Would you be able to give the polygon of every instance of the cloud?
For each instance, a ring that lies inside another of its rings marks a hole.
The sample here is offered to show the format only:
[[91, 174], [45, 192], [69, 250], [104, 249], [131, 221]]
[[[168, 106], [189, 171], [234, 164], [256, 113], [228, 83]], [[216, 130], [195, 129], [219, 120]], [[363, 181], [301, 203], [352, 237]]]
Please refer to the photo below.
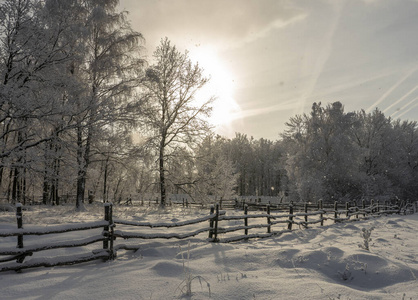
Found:
[[133, 21], [133, 25], [141, 31], [151, 44], [156, 44], [164, 35], [176, 41], [180, 40], [187, 44], [193, 43], [197, 45], [201, 43], [215, 44], [219, 48], [229, 48], [244, 43], [256, 40], [264, 36], [273, 29], [283, 27], [304, 17], [305, 12], [288, 1], [272, 0], [257, 1], [253, 0], [173, 0], [167, 1], [145, 0], [122, 0], [120, 6], [130, 12], [130, 17]]
[[[393, 92], [403, 83], [410, 77], [418, 70], [418, 66], [412, 68], [410, 68], [412, 69], [408, 72], [394, 84], [375, 102], [366, 110], [366, 112], [370, 112], [373, 110], [380, 104]], [[385, 112], [393, 106], [397, 104], [404, 99], [417, 88], [415, 87], [414, 89], [405, 95], [399, 100], [391, 105], [385, 109]]]
[[385, 109], [382, 111], [385, 113], [387, 113], [390, 109], [396, 105], [397, 105], [407, 98], [410, 95], [418, 89], [418, 85], [412, 88], [412, 89], [399, 99], [390, 105]]
[[306, 102], [312, 95], [317, 86], [320, 77], [324, 71], [328, 60], [332, 53], [333, 49], [333, 44], [334, 36], [337, 30], [343, 10], [344, 6], [344, 1], [339, 2], [335, 2], [332, 6], [331, 5], [333, 13], [332, 13], [327, 31], [322, 33], [321, 46], [318, 47], [318, 52], [314, 54], [318, 56], [312, 59], [314, 62], [309, 81], [302, 96], [299, 100], [300, 100], [298, 110], [302, 109], [306, 106]]
[[288, 111], [293, 110], [298, 107], [298, 103], [294, 101], [285, 101], [272, 105], [266, 105], [256, 108], [252, 108], [244, 110], [241, 111], [234, 114], [233, 115], [233, 119], [244, 118], [259, 116], [272, 113], [275, 112]]
[[[418, 106], [418, 104], [414, 103], [415, 102], [418, 100], [418, 97], [416, 97], [400, 108], [393, 113], [390, 117], [393, 118], [400, 118], [404, 115], [406, 114], [413, 109]], [[408, 108], [408, 106], [412, 105], [413, 103], [414, 105]]]

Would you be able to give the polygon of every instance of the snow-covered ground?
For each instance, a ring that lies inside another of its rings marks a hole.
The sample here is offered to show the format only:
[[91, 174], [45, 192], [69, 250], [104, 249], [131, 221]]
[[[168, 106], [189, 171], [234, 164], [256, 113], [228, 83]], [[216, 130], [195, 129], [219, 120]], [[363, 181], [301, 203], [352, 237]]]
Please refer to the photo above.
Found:
[[[116, 260], [104, 262], [100, 260], [78, 265], [49, 268], [26, 269], [19, 273], [12, 271], [0, 273], [0, 299], [174, 299], [178, 298], [203, 299], [397, 299], [418, 299], [418, 214], [404, 216], [394, 215], [353, 222], [299, 229], [273, 237], [226, 244], [207, 243], [207, 232], [186, 240], [136, 240], [132, 242], [141, 246], [137, 252], [120, 250]], [[24, 228], [46, 226], [103, 220], [103, 209], [98, 206], [89, 206], [85, 212], [75, 212], [72, 207], [63, 206], [50, 208], [33, 208], [24, 212]], [[195, 209], [170, 209], [164, 212], [149, 208], [114, 207], [114, 218], [130, 220], [157, 222], [167, 222], [196, 218], [209, 214]], [[100, 233], [100, 229], [51, 236], [24, 237], [25, 246], [64, 238], [81, 238]], [[13, 212], [0, 212], [0, 230], [15, 228], [16, 220]], [[44, 255], [68, 255], [91, 248], [90, 246], [80, 250], [75, 249], [47, 250]], [[364, 249], [363, 229], [371, 230], [370, 252]], [[16, 245], [16, 237], [0, 238], [2, 248]], [[186, 297], [185, 276], [192, 278], [192, 297]], [[117, 238], [116, 244], [125, 242]], [[96, 243], [93, 248], [101, 248]], [[144, 229], [134, 228], [138, 232]]]

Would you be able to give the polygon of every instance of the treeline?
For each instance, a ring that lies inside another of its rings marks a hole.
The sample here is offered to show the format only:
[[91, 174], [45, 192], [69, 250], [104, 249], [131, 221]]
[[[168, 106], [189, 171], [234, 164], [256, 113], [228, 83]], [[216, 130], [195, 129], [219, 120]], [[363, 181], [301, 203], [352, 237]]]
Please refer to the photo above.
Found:
[[204, 183], [205, 187], [200, 195], [216, 195], [223, 198], [248, 195], [255, 196], [276, 196], [282, 201], [310, 201], [316, 203], [319, 199], [325, 202], [363, 200], [412, 200], [418, 196], [418, 137], [417, 122], [393, 120], [377, 109], [367, 114], [364, 110], [346, 113], [341, 102], [335, 102], [324, 106], [315, 102], [310, 113], [292, 117], [286, 124], [286, 130], [280, 135], [281, 139], [274, 142], [263, 139], [254, 139], [238, 133], [231, 139], [214, 136], [207, 137], [196, 151], [198, 157], [193, 164], [196, 171], [186, 182], [194, 182], [193, 188], [189, 185], [187, 192], [197, 194], [196, 189]]
[[75, 197], [78, 208], [88, 195], [104, 201], [116, 201], [149, 193], [159, 193], [163, 204], [168, 193], [187, 193], [198, 200], [229, 198], [241, 195], [268, 196], [306, 201], [387, 197], [412, 198], [417, 195], [417, 177], [418, 154], [416, 122], [392, 121], [377, 110], [368, 114], [363, 111], [346, 113], [338, 101], [325, 107], [314, 103], [311, 113], [293, 117], [287, 124], [287, 129], [278, 141], [259, 140], [237, 133], [233, 139], [227, 139], [213, 134], [207, 121], [212, 99], [195, 101], [194, 94], [209, 81], [199, 66], [191, 62], [186, 52], [181, 54], [168, 39], [163, 39], [154, 53], [152, 65], [143, 58], [144, 37], [130, 27], [126, 12], [118, 12], [118, 0], [70, 0], [66, 1], [44, 0], [5, 0], [0, 5], [0, 196], [10, 202], [25, 202], [36, 198], [47, 204], [58, 204], [69, 196]]
[[285, 166], [289, 182], [288, 188], [293, 199], [298, 199], [314, 201], [321, 199], [325, 201], [367, 199], [393, 200], [397, 198], [402, 200], [415, 199], [418, 195], [418, 139], [417, 122], [393, 120], [377, 109], [369, 113], [362, 111], [345, 113], [343, 106], [339, 101], [323, 107], [320, 103], [314, 103], [310, 114], [299, 115], [291, 118], [287, 124], [287, 129], [282, 136], [282, 143], [287, 152]]
[[324, 106], [315, 102], [310, 113], [292, 117], [286, 124], [286, 129], [279, 140], [274, 142], [263, 139], [257, 140], [238, 133], [232, 140], [219, 137], [205, 141], [219, 151], [218, 158], [208, 164], [211, 171], [220, 162], [227, 165], [224, 170], [229, 169], [234, 176], [233, 189], [234, 195], [276, 196], [285, 201], [309, 201], [314, 202], [321, 200], [328, 202], [340, 201], [344, 202], [356, 200], [413, 200], [418, 196], [418, 135], [417, 122], [393, 120], [377, 109], [367, 114], [364, 110], [346, 113], [341, 102], [335, 102]]

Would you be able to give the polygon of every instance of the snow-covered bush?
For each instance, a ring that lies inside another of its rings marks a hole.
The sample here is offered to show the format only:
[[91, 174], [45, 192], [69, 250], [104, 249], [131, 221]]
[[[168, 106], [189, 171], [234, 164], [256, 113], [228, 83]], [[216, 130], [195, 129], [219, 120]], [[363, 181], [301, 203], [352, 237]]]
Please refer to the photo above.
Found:
[[363, 239], [363, 244], [359, 244], [359, 247], [365, 250], [370, 251], [370, 241], [372, 240], [371, 237], [371, 233], [374, 228], [375, 227], [372, 227], [368, 229], [364, 228], [362, 228], [361, 236]]

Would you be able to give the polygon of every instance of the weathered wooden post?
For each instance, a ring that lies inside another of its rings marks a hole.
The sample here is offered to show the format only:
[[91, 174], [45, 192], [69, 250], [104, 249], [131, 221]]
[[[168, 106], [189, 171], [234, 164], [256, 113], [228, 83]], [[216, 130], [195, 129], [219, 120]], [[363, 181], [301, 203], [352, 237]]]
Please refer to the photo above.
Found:
[[219, 241], [217, 237], [218, 231], [219, 212], [219, 205], [217, 202], [216, 207], [215, 223], [214, 230], [214, 237], [213, 241], [216, 242], [218, 242]]
[[243, 210], [245, 210], [245, 204], [246, 206], [245, 199], [244, 200], [243, 198], [242, 203]]
[[[17, 228], [19, 229], [23, 228], [23, 220], [22, 209], [22, 205], [21, 203], [17, 203], [16, 206], [16, 210]], [[23, 248], [23, 235], [19, 234], [17, 237], [17, 248]]]
[[334, 223], [337, 223], [338, 219], [337, 221], [338, 217], [338, 203], [336, 200], [334, 203]]
[[[210, 226], [209, 234], [209, 238], [212, 238], [213, 236], [213, 232], [214, 218], [211, 218], [209, 221], [209, 228]], [[211, 205], [210, 208], [210, 215], [214, 214], [215, 209], [214, 205]]]
[[[23, 220], [22, 209], [22, 205], [21, 203], [17, 203], [16, 206], [17, 229], [22, 229], [23, 227]], [[17, 248], [23, 248], [23, 234], [22, 236], [21, 234], [17, 236]], [[20, 255], [16, 260], [17, 263], [21, 263], [24, 261], [25, 257], [25, 255]], [[16, 271], [20, 273], [22, 271], [20, 270]]]
[[288, 230], [292, 230], [293, 218], [293, 205], [291, 202], [289, 205], [289, 217], [288, 226]]
[[113, 222], [113, 207], [112, 203], [109, 203], [109, 226], [110, 230], [109, 235], [108, 237], [110, 242], [109, 253], [109, 259], [113, 260], [114, 259], [116, 258], [116, 254], [114, 251], [114, 229], [115, 225]]
[[223, 200], [221, 196], [220, 201], [220, 208], [222, 211], [222, 202]]
[[346, 218], [349, 218], [350, 216], [349, 211], [350, 213], [349, 207], [350, 209], [349, 202], [346, 202], [345, 206], [346, 212]]
[[[246, 216], [244, 219], [244, 226], [246, 227], [245, 230], [245, 235], [248, 235], [248, 219]], [[247, 216], [248, 214], [248, 205], [244, 205], [244, 215]]]
[[370, 213], [373, 214], [374, 212], [374, 201], [375, 200], [371, 199], [370, 204]]
[[306, 224], [305, 225], [307, 228], [308, 217], [307, 212], [308, 214], [308, 205], [306, 202], [304, 205], [304, 210], [305, 214], [304, 219]]
[[367, 216], [366, 215], [366, 211], [365, 210], [366, 208], [365, 201], [363, 198], [362, 203], [363, 217]]
[[108, 240], [109, 234], [109, 229], [110, 211], [110, 203], [105, 203], [104, 206], [104, 218], [106, 222], [107, 220], [107, 225], [104, 226], [104, 232], [105, 238], [103, 241], [103, 249], [107, 250], [109, 247], [109, 238]]
[[270, 202], [267, 206], [267, 213], [269, 216], [267, 218], [267, 223], [269, 226], [267, 228], [267, 233], [271, 233], [271, 218], [269, 217], [270, 215]]
[[323, 212], [323, 204], [322, 200], [319, 200], [319, 210], [321, 211], [320, 216], [321, 221], [320, 225], [322, 226], [324, 225]]

